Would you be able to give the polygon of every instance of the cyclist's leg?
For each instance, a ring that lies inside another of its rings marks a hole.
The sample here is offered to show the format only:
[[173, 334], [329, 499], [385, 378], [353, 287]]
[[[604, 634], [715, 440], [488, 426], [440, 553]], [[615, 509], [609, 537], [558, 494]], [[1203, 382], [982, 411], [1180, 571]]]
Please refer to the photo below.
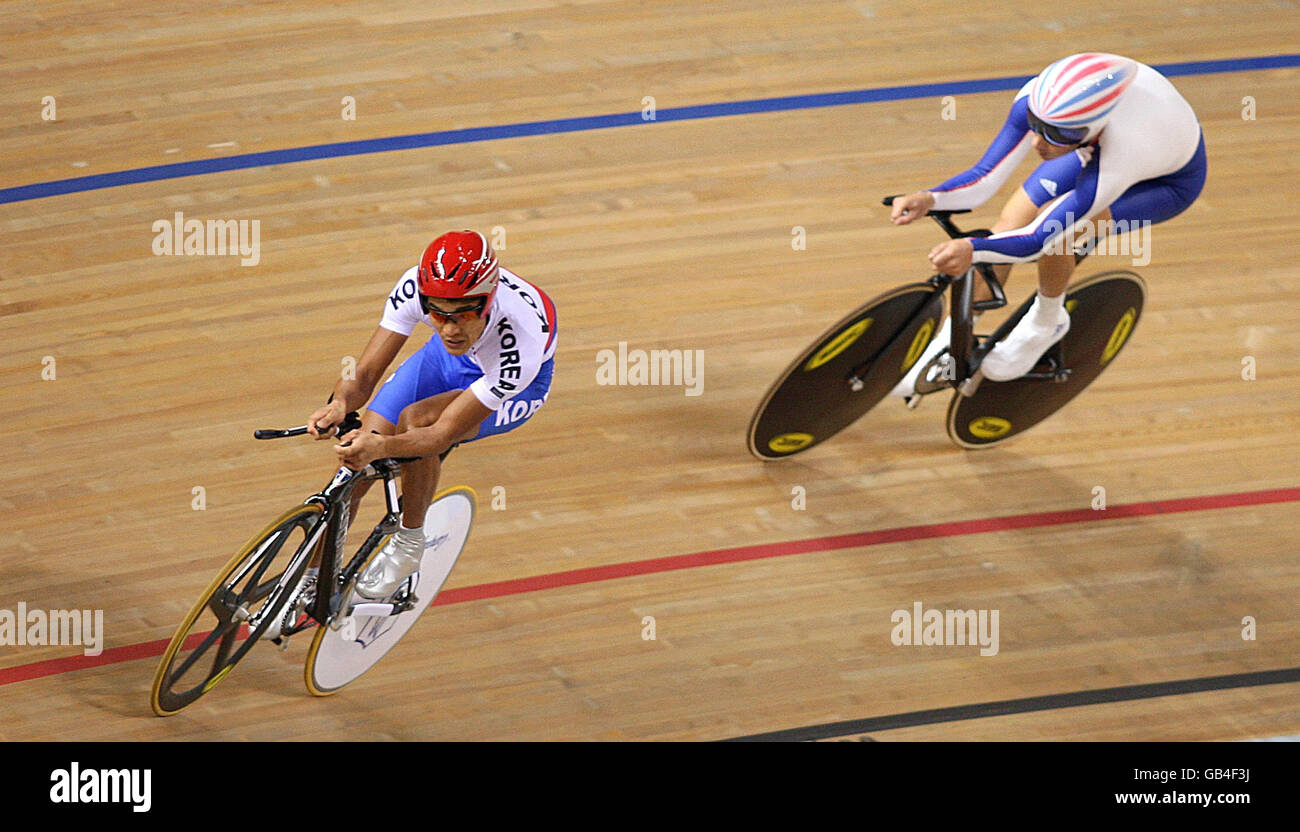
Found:
[[[1039, 208], [1022, 187], [1016, 190], [1004, 206], [998, 219], [991, 229], [995, 234], [1027, 226], [1037, 215]], [[993, 264], [993, 270], [1000, 284], [1005, 288], [1014, 264]], [[975, 283], [974, 300], [979, 301], [991, 299], [992, 295], [986, 284], [981, 280]]]
[[[417, 394], [418, 378], [422, 361], [421, 350], [408, 357], [382, 385], [361, 417], [362, 432], [377, 432], [384, 435], [392, 435], [398, 432], [397, 423], [401, 411]], [[364, 481], [355, 486], [351, 497], [349, 516], [355, 518], [358, 505], [374, 481]]]
[[[998, 220], [991, 229], [995, 234], [1029, 226], [1045, 205], [1060, 195], [1074, 189], [1080, 174], [1086, 166], [1077, 153], [1071, 152], [1041, 163], [1013, 194], [1004, 206]], [[1073, 258], [1069, 255], [1046, 255], [1039, 263], [1040, 286], [1044, 285], [1044, 274], [1050, 286], [1060, 284], [1062, 291], [1073, 270]], [[995, 264], [993, 269], [1000, 283], [1005, 287], [1013, 264]], [[992, 295], [982, 280], [976, 283], [974, 299], [978, 301], [989, 299]], [[1048, 258], [1055, 258], [1044, 264]]]
[[[498, 411], [457, 439], [456, 444], [473, 441], [515, 429], [531, 418], [543, 404], [548, 394], [553, 371], [553, 360], [547, 360], [530, 386], [516, 397], [503, 403]], [[398, 425], [399, 432], [434, 424], [448, 405], [481, 375], [481, 370], [466, 359], [448, 356], [452, 360], [444, 363], [444, 378], [451, 384], [460, 385], [413, 403], [401, 412]], [[424, 458], [403, 466], [403, 523], [411, 529], [423, 521], [424, 512], [437, 489], [443, 455]]]
[[[418, 567], [423, 549], [423, 520], [437, 480], [438, 462], [436, 456], [432, 461], [424, 459], [402, 465], [402, 515], [398, 530], [388, 540], [359, 577], [356, 590], [362, 597], [379, 598], [389, 594]], [[456, 359], [447, 353], [440, 340], [435, 337], [398, 369], [371, 402], [369, 410], [376, 413], [398, 433], [412, 427], [409, 417], [404, 421], [403, 415], [414, 403], [437, 398], [444, 407], [457, 393], [454, 375], [447, 372]]]
[[[384, 435], [394, 435], [415, 426], [411, 423], [402, 424], [408, 410], [425, 415], [431, 425], [460, 390], [443, 390], [447, 386], [445, 369], [435, 349], [442, 350], [441, 345], [432, 340], [425, 347], [411, 356], [387, 379], [362, 416], [362, 430], [377, 432]], [[350, 506], [350, 516], [355, 516], [358, 504], [374, 482], [362, 482], [353, 490]], [[403, 494], [407, 493], [410, 481], [419, 477], [411, 477], [407, 466], [403, 466], [402, 478]], [[417, 516], [415, 506], [421, 504], [417, 496], [403, 501], [411, 507], [411, 518]]]
[[[1146, 227], [1164, 222], [1181, 214], [1198, 198], [1206, 180], [1206, 162], [1203, 138], [1195, 154], [1184, 168], [1170, 175], [1137, 183], [1124, 192], [1111, 206], [1110, 213], [1114, 218], [1113, 228], [1118, 233], [1144, 233]], [[1133, 251], [1134, 255], [1149, 256], [1149, 250]], [[1134, 265], [1146, 265], [1142, 262]]]
[[1108, 208], [1093, 218], [1098, 243], [1106, 232], [1137, 235], [1121, 247], [1110, 247], [1109, 253], [1131, 253], [1137, 266], [1146, 265], [1150, 255], [1150, 239], [1145, 237], [1148, 227], [1174, 218], [1187, 210], [1200, 194], [1206, 179], [1206, 162], [1203, 138], [1192, 158], [1181, 170], [1169, 175], [1139, 182], [1130, 187]]
[[[402, 465], [403, 525], [409, 528], [422, 527], [425, 512], [435, 493], [440, 479], [441, 463], [450, 449], [446, 453], [421, 458]], [[452, 389], [443, 391], [409, 405], [400, 414], [397, 426], [397, 433], [403, 433], [415, 428], [425, 427], [435, 424], [442, 413], [464, 390]], [[478, 425], [456, 440], [456, 444], [473, 439], [478, 430]]]
[[[1199, 195], [1205, 182], [1207, 169], [1204, 141], [1202, 136], [1192, 157], [1183, 168], [1169, 175], [1139, 182], [1131, 186], [1107, 208], [1090, 217], [1091, 227], [1100, 239], [1107, 229], [1122, 233], [1142, 233], [1144, 228], [1166, 221], [1184, 212]], [[1072, 252], [1044, 255], [1039, 262], [1040, 287], [1044, 295], [1052, 297], [1063, 293], [1074, 270], [1075, 261]]]
[[[432, 338], [417, 354], [420, 359], [415, 371], [404, 386], [396, 387], [391, 398], [384, 397], [382, 389], [370, 408], [393, 426], [392, 433], [399, 434], [415, 428], [434, 424], [443, 411], [468, 385], [459, 381], [471, 369], [478, 370], [477, 365], [464, 356], [452, 356], [437, 338]], [[422, 528], [424, 515], [436, 489], [440, 468], [441, 457], [433, 456], [403, 464], [401, 478], [403, 512], [402, 525], [409, 529]], [[401, 369], [393, 378], [394, 386], [401, 378]]]
[[[1064, 307], [1064, 293], [1076, 266], [1073, 246], [1063, 246], [1063, 250], [1039, 255], [1037, 259], [1038, 290], [1027, 312], [1010, 332], [996, 344], [986, 356], [981, 367], [985, 377], [995, 381], [1008, 381], [1026, 374], [1049, 347], [1065, 336], [1071, 323]], [[1031, 226], [1042, 216], [1044, 208], [1077, 187], [1087, 187], [1079, 181], [1096, 175], [1097, 168], [1086, 165], [1092, 155], [1074, 151], [1047, 161], [1040, 165], [1022, 185], [1020, 192], [1009, 204], [1000, 222], [1014, 223], [1013, 228]], [[1091, 218], [1094, 223], [1107, 213], [1102, 211]], [[1058, 237], [1062, 242], [1070, 237]]]
[[[1058, 295], [1065, 287], [1073, 273], [1075, 262], [1073, 253], [1045, 254], [1037, 262], [1041, 289], [1049, 296]], [[1004, 208], [1002, 214], [991, 230], [997, 233], [1022, 227], [1032, 222], [1036, 217], [1039, 209], [1022, 190], [1018, 190]], [[993, 269], [1000, 283], [1005, 287], [1013, 264], [994, 264]], [[991, 297], [991, 293], [982, 281], [976, 284], [975, 300], [984, 300]], [[1093, 217], [1094, 224], [1099, 224], [1111, 218], [1108, 209]]]
[[[985, 359], [984, 368], [986, 376], [995, 380], [1009, 380], [1026, 372], [1044, 349], [1069, 331], [1069, 315], [1059, 307], [1076, 265], [1073, 249], [1045, 255], [1038, 259], [1039, 295], [1031, 311]], [[1185, 210], [1199, 194], [1205, 178], [1204, 143], [1183, 169], [1171, 175], [1137, 183], [1130, 187], [1110, 206], [1089, 217], [1089, 222], [1076, 228], [1101, 236], [1109, 230], [1143, 233], [1145, 227], [1169, 219]]]
[[[996, 381], [1010, 380], [1028, 371], [1046, 347], [1063, 337], [1069, 326], [1069, 315], [1059, 307], [1075, 267], [1074, 251], [1043, 255], [1038, 261], [1040, 294], [1030, 312], [986, 357], [983, 367], [986, 376]], [[1099, 238], [1108, 231], [1143, 234], [1148, 226], [1170, 219], [1185, 210], [1199, 194], [1205, 178], [1203, 145], [1184, 169], [1165, 177], [1139, 182], [1130, 187], [1110, 206], [1092, 216], [1088, 225]], [[1148, 241], [1129, 241], [1129, 248]]]

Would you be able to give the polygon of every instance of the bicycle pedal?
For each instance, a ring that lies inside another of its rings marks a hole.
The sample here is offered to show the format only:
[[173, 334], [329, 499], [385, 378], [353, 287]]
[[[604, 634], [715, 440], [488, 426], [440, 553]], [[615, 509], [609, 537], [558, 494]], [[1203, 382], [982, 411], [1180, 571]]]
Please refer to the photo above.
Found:
[[1056, 358], [1048, 357], [1036, 364], [1032, 370], [1020, 378], [1025, 379], [1043, 381], [1051, 381], [1055, 383], [1063, 383], [1069, 380], [1072, 369], [1064, 366]]

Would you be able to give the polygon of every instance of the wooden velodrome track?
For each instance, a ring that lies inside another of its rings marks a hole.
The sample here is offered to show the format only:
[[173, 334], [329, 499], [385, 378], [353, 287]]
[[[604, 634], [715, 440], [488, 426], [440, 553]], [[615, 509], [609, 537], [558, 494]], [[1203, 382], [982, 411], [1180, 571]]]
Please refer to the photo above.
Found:
[[[911, 412], [891, 400], [834, 440], [784, 464], [763, 464], [746, 453], [743, 431], [764, 389], [810, 338], [868, 296], [926, 276], [934, 224], [891, 228], [878, 197], [935, 184], [974, 161], [1005, 116], [1010, 90], [956, 96], [957, 119], [942, 120], [940, 91], [847, 105], [637, 123], [264, 165], [34, 197], [7, 191], [0, 207], [0, 369], [8, 434], [0, 455], [0, 609], [103, 609], [106, 651], [93, 661], [74, 646], [0, 646], [0, 739], [174, 740], [179, 739], [716, 739], [870, 719], [805, 735], [913, 739], [1232, 739], [1300, 735], [1300, 522], [1296, 443], [1300, 292], [1295, 281], [1297, 69], [1234, 67], [1175, 77], [1205, 126], [1211, 177], [1199, 202], [1153, 234], [1147, 313], [1119, 361], [1082, 398], [1021, 440], [980, 454], [957, 450], [944, 435], [942, 396]], [[173, 3], [135, 12], [130, 4], [0, 3], [0, 189], [242, 154], [414, 134], [641, 111], [778, 97], [1030, 75], [1057, 56], [1093, 48], [1160, 64], [1280, 55], [1300, 41], [1298, 17], [1267, 2], [1030, 4], [1011, 15], [999, 4], [823, 2], [334, 3]], [[549, 290], [561, 314], [556, 379], [548, 405], [520, 431], [456, 451], [443, 478], [479, 491], [479, 521], [443, 599], [372, 673], [329, 700], [309, 697], [300, 678], [306, 639], [282, 653], [262, 645], [212, 694], [171, 720], [151, 716], [147, 693], [158, 655], [188, 606], [233, 550], [278, 512], [323, 485], [335, 464], [327, 443], [252, 441], [254, 428], [300, 425], [374, 329], [387, 291], [433, 235], [452, 228], [505, 229], [504, 264]], [[890, 613], [913, 606], [1000, 611], [1000, 649], [892, 646]], [[153, 256], [153, 222], [186, 217], [260, 220], [261, 259]], [[704, 350], [703, 395], [686, 397], [681, 386], [598, 386], [596, 353], [628, 348]], [[1014, 700], [1003, 715], [911, 713]], [[973, 219], [986, 225], [1029, 166]], [[1096, 257], [1079, 274], [1129, 266], [1126, 257]], [[868, 532], [959, 521], [961, 526], [872, 537]], [[1017, 301], [1033, 283], [1024, 268], [1010, 285]], [[585, 583], [559, 573], [608, 566]], [[42, 97], [55, 97], [57, 120], [41, 120]], [[356, 98], [356, 120], [341, 118], [343, 96]], [[795, 225], [807, 230], [806, 251], [791, 247]], [[654, 616], [657, 639], [642, 639], [643, 616]], [[505, 488], [505, 511], [490, 508], [495, 486]], [[1255, 640], [1241, 638], [1245, 616], [1258, 622]], [[554, 584], [493, 585], [543, 575]], [[1090, 509], [1098, 485], [1111, 508]]]

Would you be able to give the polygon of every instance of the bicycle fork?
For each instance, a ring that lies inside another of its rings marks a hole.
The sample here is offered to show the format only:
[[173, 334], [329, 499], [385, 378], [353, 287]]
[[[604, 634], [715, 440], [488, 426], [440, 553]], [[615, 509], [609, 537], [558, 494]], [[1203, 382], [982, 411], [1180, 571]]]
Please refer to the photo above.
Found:
[[[248, 621], [251, 629], [255, 630], [274, 609], [277, 616], [284, 611], [277, 608], [280, 597], [286, 592], [297, 587], [297, 581], [290, 587], [290, 580], [297, 572], [300, 566], [318, 544], [322, 535], [329, 524], [321, 521], [300, 547], [280, 577], [262, 609], [255, 616], [249, 613], [246, 605], [242, 604], [232, 611], [232, 617], [236, 622]], [[258, 561], [255, 557], [250, 563], [249, 569]]]

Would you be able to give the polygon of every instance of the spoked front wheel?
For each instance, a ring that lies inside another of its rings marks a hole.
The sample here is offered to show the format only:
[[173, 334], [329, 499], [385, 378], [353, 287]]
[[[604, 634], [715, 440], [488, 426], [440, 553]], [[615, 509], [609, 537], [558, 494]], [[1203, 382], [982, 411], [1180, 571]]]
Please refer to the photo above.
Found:
[[[325, 696], [336, 692], [368, 671], [401, 639], [435, 598], [453, 569], [467, 541], [475, 512], [476, 494], [470, 487], [460, 486], [437, 494], [427, 510], [423, 526], [425, 548], [419, 570], [397, 590], [396, 596], [411, 601], [410, 608], [395, 614], [367, 614], [369, 610], [382, 608], [386, 603], [369, 601], [353, 594], [336, 620], [317, 628], [306, 661], [305, 682], [312, 695]], [[362, 574], [383, 547], [378, 545], [358, 574]]]
[[[1019, 379], [1001, 383], [984, 380], [971, 397], [955, 392], [947, 413], [947, 433], [956, 444], [969, 449], [989, 448], [1033, 427], [1063, 407], [1097, 378], [1112, 362], [1131, 337], [1143, 310], [1146, 294], [1146, 285], [1139, 275], [1128, 271], [1112, 271], [1089, 277], [1067, 290], [1066, 307], [1071, 316], [1071, 328], [1062, 340], [1064, 366], [1071, 371], [1064, 382], [1038, 379]], [[1031, 296], [1008, 322], [1014, 321], [1034, 301]]]
[[943, 318], [943, 290], [924, 282], [904, 286], [868, 301], [825, 332], [790, 365], [768, 391], [752, 418], [747, 441], [752, 454], [764, 460], [781, 459], [808, 449], [838, 433], [881, 401], [921, 356]]
[[156, 671], [151, 696], [152, 710], [159, 716], [172, 716], [207, 693], [234, 668], [276, 617], [308, 566], [308, 557], [300, 558], [291, 575], [284, 574], [298, 553], [310, 543], [320, 523], [322, 507], [313, 503], [289, 510], [248, 543], [225, 566], [183, 620], [169, 644]]

